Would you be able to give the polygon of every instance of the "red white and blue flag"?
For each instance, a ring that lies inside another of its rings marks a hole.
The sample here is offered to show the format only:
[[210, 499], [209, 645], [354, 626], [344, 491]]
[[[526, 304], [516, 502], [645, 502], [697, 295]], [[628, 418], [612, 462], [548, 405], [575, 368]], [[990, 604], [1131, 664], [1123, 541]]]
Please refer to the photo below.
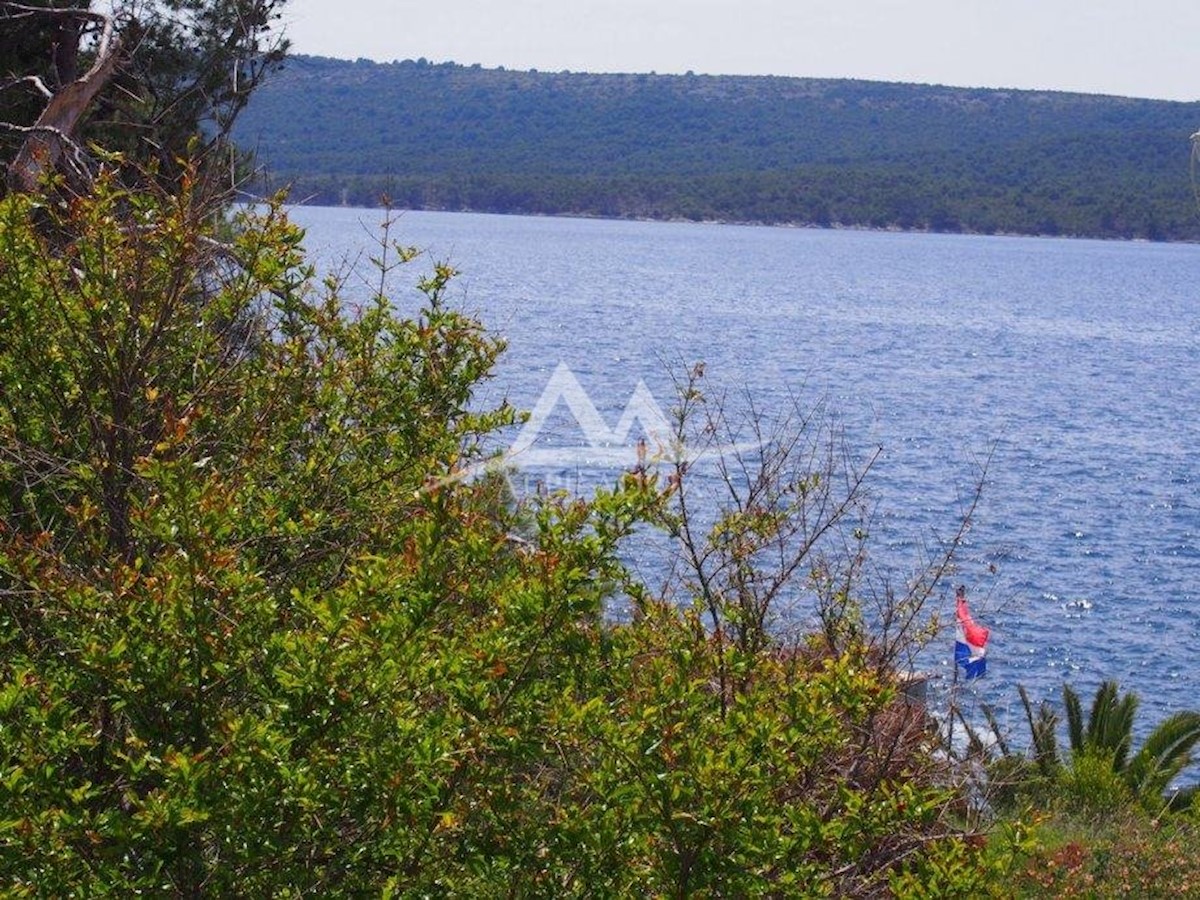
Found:
[[976, 623], [971, 616], [968, 608], [964, 589], [959, 587], [956, 598], [957, 638], [955, 645], [955, 664], [964, 667], [966, 679], [982, 677], [986, 672], [986, 647], [990, 633], [988, 629]]

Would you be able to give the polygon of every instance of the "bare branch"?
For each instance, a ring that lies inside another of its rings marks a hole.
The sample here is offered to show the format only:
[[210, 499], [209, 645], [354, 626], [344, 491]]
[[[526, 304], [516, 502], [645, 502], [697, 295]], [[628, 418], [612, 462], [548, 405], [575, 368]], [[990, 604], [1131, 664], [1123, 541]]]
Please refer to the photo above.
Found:
[[12, 79], [0, 86], [0, 92], [27, 82], [32, 85], [37, 92], [47, 99], [53, 99], [53, 93], [45, 84], [39, 76], [31, 75]]
[[87, 73], [66, 85], [52, 96], [9, 167], [7, 178], [11, 190], [27, 193], [35, 191], [42, 178], [57, 167], [68, 150], [79, 152], [73, 136], [96, 96], [113, 76], [120, 54], [120, 41], [116, 34], [112, 16], [84, 9], [42, 9], [11, 3], [0, 4], [0, 10], [22, 14], [43, 13], [53, 17], [70, 17], [94, 22], [101, 26], [101, 35], [97, 44], [95, 61]]
[[12, 2], [0, 2], [0, 14], [5, 18], [12, 19], [32, 17], [81, 19], [91, 21], [99, 25], [103, 26], [111, 20], [111, 16], [84, 8], [61, 8], [34, 6]]

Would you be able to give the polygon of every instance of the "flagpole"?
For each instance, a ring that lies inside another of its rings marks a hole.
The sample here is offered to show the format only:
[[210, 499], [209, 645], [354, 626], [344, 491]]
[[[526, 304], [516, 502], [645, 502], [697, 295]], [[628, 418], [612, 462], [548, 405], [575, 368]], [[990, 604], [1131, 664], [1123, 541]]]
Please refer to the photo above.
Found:
[[955, 708], [957, 693], [958, 669], [959, 667], [957, 659], [952, 659], [952, 682], [948, 713], [949, 717], [948, 733], [947, 737], [948, 751], [948, 756], [953, 759], [953, 737]]

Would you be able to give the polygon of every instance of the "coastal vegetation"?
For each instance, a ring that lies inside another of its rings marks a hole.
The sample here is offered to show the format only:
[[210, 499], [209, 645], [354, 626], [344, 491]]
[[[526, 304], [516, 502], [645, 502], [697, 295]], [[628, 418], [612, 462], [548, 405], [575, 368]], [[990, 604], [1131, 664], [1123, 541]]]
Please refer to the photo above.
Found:
[[1155, 897], [1191, 896], [1200, 890], [1200, 817], [1194, 803], [1196, 785], [1181, 786], [1179, 776], [1193, 761], [1192, 751], [1200, 737], [1200, 713], [1179, 710], [1154, 726], [1135, 753], [1133, 724], [1139, 698], [1131, 693], [1121, 694], [1115, 681], [1101, 683], [1085, 718], [1079, 694], [1064, 684], [1062, 713], [1065, 718], [1067, 745], [1060, 748], [1059, 725], [1063, 723], [1059, 711], [1045, 701], [1035, 710], [1023, 687], [1020, 691], [1030, 732], [1026, 750], [1014, 752], [998, 729], [989, 751], [977, 748], [988, 761], [992, 807], [998, 822], [1027, 822], [1031, 855], [1014, 882], [1014, 895], [1031, 897], [1050, 892], [1067, 897], [1122, 896]]
[[1076, 94], [795, 78], [527, 72], [410, 60], [386, 64], [300, 56], [266, 80], [237, 124], [238, 140], [255, 150], [267, 176], [262, 191], [293, 183], [293, 200], [323, 204], [375, 205], [384, 194], [401, 207], [512, 213], [667, 218], [924, 230], [1194, 240], [1200, 232], [1189, 175], [1189, 137], [1200, 118], [1199, 104]]
[[[727, 469], [737, 499], [707, 528], [689, 516], [687, 468], [633, 471], [590, 499], [556, 495], [516, 504], [494, 477], [463, 481], [454, 475], [480, 460], [482, 436], [515, 420], [511, 408], [473, 409], [470, 398], [503, 346], [444, 302], [451, 271], [437, 264], [420, 285], [427, 302], [410, 319], [396, 315], [384, 289], [367, 308], [350, 309], [304, 266], [299, 234], [275, 208], [238, 220], [228, 240], [186, 193], [129, 192], [106, 175], [65, 208], [15, 194], [2, 203], [0, 430], [4, 447], [0, 672], [0, 879], [19, 893], [378, 893], [667, 894], [955, 896], [1162, 888], [1163, 853], [1184, 854], [1171, 871], [1189, 884], [1197, 842], [1192, 812], [1146, 802], [1179, 767], [1188, 745], [1172, 719], [1131, 752], [1132, 701], [1107, 688], [1067, 765], [1047, 761], [1045, 734], [978, 777], [978, 763], [945, 756], [936, 718], [906, 698], [897, 655], [929, 632], [920, 599], [936, 589], [940, 560], [904, 595], [867, 607], [854, 475], [819, 431], [763, 432], [762, 470]], [[619, 549], [651, 526], [677, 538], [685, 567], [669, 598], [654, 594], [621, 565]], [[710, 435], [720, 424], [695, 369], [682, 380], [678, 421]], [[808, 597], [821, 628], [789, 639], [773, 625], [783, 586]], [[394, 276], [413, 255], [384, 236], [378, 262]], [[605, 605], [623, 598], [637, 613], [624, 624], [605, 617]], [[1138, 783], [1122, 780], [1142, 759], [1165, 763]], [[881, 611], [900, 627], [880, 631]]]
[[[279, 196], [253, 210], [232, 207], [225, 142], [185, 141], [164, 161], [161, 140], [106, 150], [80, 118], [55, 152], [23, 153], [45, 130], [15, 123], [0, 211], [0, 891], [9, 896], [1021, 896], [1175, 896], [1200, 889], [1200, 826], [1188, 792], [1173, 791], [1200, 733], [1195, 713], [1172, 715], [1133, 750], [1134, 698], [1104, 684], [1086, 721], [1074, 690], [1063, 694], [1070, 753], [1059, 752], [1056, 711], [1028, 703], [1029, 742], [972, 728], [965, 755], [906, 679], [910, 657], [940, 632], [932, 607], [973, 511], [911, 579], [872, 581], [863, 500], [871, 471], [814, 410], [799, 408], [777, 421], [738, 414], [699, 363], [680, 373], [672, 419], [678, 446], [727, 445], [717, 471], [726, 502], [703, 512], [692, 467], [677, 453], [644, 460], [592, 495], [514, 496], [486, 447], [521, 411], [478, 402], [504, 341], [447, 302], [455, 271], [396, 240], [390, 218], [379, 233], [371, 298], [351, 304], [337, 274], [318, 278]], [[656, 538], [669, 548], [671, 577], [650, 585], [621, 562], [629, 544]], [[414, 282], [421, 303], [400, 313], [394, 294]], [[782, 623], [799, 608], [814, 626], [798, 633]]]
[[[927, 866], [978, 859], [957, 821], [956, 795], [925, 711], [906, 702], [871, 636], [847, 624], [790, 645], [770, 634], [766, 570], [779, 547], [816, 566], [818, 534], [838, 527], [853, 505], [784, 453], [770, 508], [753, 501], [714, 524], [697, 571], [707, 586], [690, 602], [657, 599], [620, 566], [618, 550], [641, 522], [689, 534], [688, 484], [634, 472], [590, 499], [551, 496], [513, 507], [493, 479], [459, 480], [454, 473], [479, 460], [482, 436], [514, 419], [512, 409], [473, 410], [470, 399], [502, 345], [444, 302], [447, 267], [421, 282], [427, 302], [412, 318], [398, 317], [382, 289], [367, 309], [348, 309], [332, 284], [313, 285], [299, 249], [300, 235], [275, 208], [237, 220], [227, 242], [183, 182], [176, 193], [131, 192], [107, 173], [65, 207], [14, 193], [1, 206], [0, 433], [4, 454], [0, 541], [1, 876], [11, 891], [35, 893], [490, 893], [501, 883], [520, 893], [872, 893]], [[625, 596], [639, 612], [627, 626], [605, 622], [604, 603]], [[385, 238], [382, 268], [413, 255]]]

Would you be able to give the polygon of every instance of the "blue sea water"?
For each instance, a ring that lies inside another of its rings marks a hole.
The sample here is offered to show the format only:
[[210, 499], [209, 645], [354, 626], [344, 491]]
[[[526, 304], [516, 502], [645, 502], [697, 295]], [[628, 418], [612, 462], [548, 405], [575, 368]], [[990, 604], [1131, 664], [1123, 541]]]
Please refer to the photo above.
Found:
[[[992, 627], [988, 678], [972, 683], [970, 697], [990, 702], [1017, 727], [1017, 683], [1054, 702], [1065, 679], [1087, 695], [1105, 677], [1142, 695], [1141, 730], [1176, 708], [1200, 707], [1200, 676], [1191, 652], [1200, 630], [1200, 420], [1200, 246], [409, 212], [399, 215], [391, 236], [459, 269], [450, 299], [504, 336], [510, 345], [487, 394], [532, 409], [560, 362], [569, 367], [609, 427], [615, 425], [640, 380], [664, 409], [671, 404], [671, 372], [704, 359], [706, 384], [747, 391], [762, 410], [784, 410], [791, 398], [829, 404], [861, 459], [882, 451], [868, 482], [877, 510], [872, 542], [898, 584], [954, 530], [986, 459], [983, 495], [952, 580], [967, 585], [977, 619]], [[308, 245], [326, 270], [358, 262], [347, 289], [366, 297], [375, 282], [365, 260], [379, 252], [382, 212], [299, 207], [293, 217], [308, 229]], [[949, 682], [952, 632], [921, 659], [943, 684]], [[413, 272], [400, 271], [391, 286], [400, 309], [416, 309]], [[560, 408], [547, 429], [563, 433], [578, 425]], [[949, 581], [933, 605], [952, 615]]]

